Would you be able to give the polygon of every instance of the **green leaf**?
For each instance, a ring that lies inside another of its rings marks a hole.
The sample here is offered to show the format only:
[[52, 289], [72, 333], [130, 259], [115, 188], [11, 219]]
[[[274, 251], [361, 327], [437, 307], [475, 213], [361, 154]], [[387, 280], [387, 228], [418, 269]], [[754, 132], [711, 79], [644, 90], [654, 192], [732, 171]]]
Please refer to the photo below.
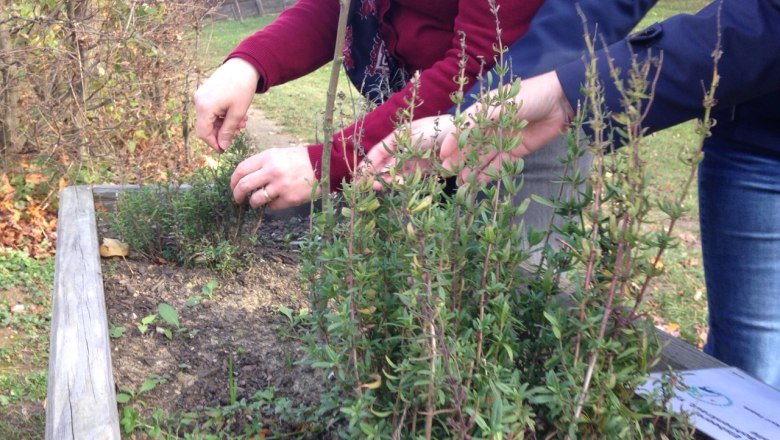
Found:
[[165, 322], [174, 326], [178, 328], [180, 325], [177, 311], [173, 307], [166, 303], [159, 303], [158, 306], [158, 312], [160, 316]]
[[211, 298], [213, 294], [213, 290], [218, 286], [218, 282], [215, 280], [210, 280], [207, 284], [202, 287], [202, 293], [210, 298]]
[[117, 338], [121, 337], [126, 330], [126, 328], [124, 327], [111, 326], [109, 329], [109, 337], [112, 338]]
[[551, 201], [546, 198], [539, 196], [535, 194], [532, 194], [531, 197], [532, 200], [538, 203], [551, 208], [558, 208], [558, 205]]
[[128, 394], [124, 393], [117, 393], [116, 395], [116, 399], [117, 403], [123, 404], [129, 402], [131, 398], [132, 397]]
[[158, 380], [152, 379], [151, 379], [142, 383], [142, 384], [138, 392], [138, 394], [139, 394], [153, 390], [158, 384]]
[[281, 305], [277, 308], [277, 312], [285, 316], [292, 322], [293, 320], [293, 313], [291, 309], [283, 305]]
[[544, 316], [547, 321], [550, 322], [554, 336], [558, 339], [561, 339], [562, 336], [560, 328], [559, 323], [556, 317], [555, 317], [546, 311], [543, 312]]

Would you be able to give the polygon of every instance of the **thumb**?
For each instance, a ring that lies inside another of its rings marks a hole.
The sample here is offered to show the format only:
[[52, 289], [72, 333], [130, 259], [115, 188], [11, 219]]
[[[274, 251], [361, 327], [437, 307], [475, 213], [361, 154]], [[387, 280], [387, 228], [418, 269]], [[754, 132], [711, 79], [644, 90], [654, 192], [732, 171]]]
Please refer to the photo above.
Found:
[[395, 134], [393, 133], [386, 137], [379, 143], [372, 148], [367, 154], [364, 160], [365, 167], [367, 172], [380, 173], [393, 164], [395, 160], [392, 154], [396, 147], [396, 143]]
[[230, 147], [233, 138], [244, 124], [245, 126], [246, 111], [241, 112], [234, 107], [236, 106], [231, 106], [228, 110], [219, 128], [217, 135], [217, 141], [219, 148], [223, 151]]
[[391, 133], [369, 151], [362, 163], [361, 172], [363, 178], [373, 179], [372, 189], [379, 191], [382, 190], [383, 186], [380, 180], [389, 181], [389, 177], [381, 174], [394, 165], [396, 161], [392, 154], [396, 147], [395, 133]]

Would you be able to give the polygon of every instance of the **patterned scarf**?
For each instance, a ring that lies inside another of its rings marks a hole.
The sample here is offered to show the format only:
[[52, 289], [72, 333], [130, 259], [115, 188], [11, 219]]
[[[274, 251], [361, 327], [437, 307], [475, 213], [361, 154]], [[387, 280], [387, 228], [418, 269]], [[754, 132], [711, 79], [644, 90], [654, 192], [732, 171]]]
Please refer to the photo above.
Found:
[[376, 4], [383, 0], [352, 0], [347, 24], [345, 45], [343, 49], [344, 65], [348, 77], [358, 90], [368, 99], [376, 104], [382, 103], [391, 95], [401, 90], [408, 82], [409, 74], [406, 70], [399, 66], [396, 59], [391, 56], [379, 31], [381, 21], [385, 11], [380, 11]]

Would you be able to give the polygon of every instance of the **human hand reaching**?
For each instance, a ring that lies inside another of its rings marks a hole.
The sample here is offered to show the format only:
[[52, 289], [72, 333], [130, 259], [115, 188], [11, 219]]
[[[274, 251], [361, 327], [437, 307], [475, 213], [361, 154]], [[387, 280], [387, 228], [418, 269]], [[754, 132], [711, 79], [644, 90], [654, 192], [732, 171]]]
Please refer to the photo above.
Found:
[[238, 58], [231, 58], [216, 70], [198, 89], [195, 93], [194, 98], [196, 112], [195, 131], [197, 136], [203, 140], [217, 152], [225, 151], [231, 144], [233, 138], [246, 124], [246, 115], [257, 87], [260, 76], [256, 69], [246, 61]]
[[397, 130], [386, 137], [369, 151], [359, 168], [360, 173], [375, 179], [373, 185], [374, 190], [382, 189], [382, 183], [376, 179], [380, 179], [388, 182], [393, 178], [387, 171], [397, 166], [398, 158], [396, 154], [400, 144], [411, 145], [416, 151], [407, 158], [403, 160], [402, 167], [394, 176], [399, 183], [403, 183], [403, 176], [411, 174], [416, 168], [428, 173], [434, 167], [431, 161], [438, 160], [438, 150], [444, 139], [455, 131], [452, 115], [425, 117], [411, 122], [409, 129]]
[[[250, 205], [255, 208], [265, 205], [274, 210], [297, 206], [311, 200], [311, 188], [315, 181], [314, 171], [311, 166], [307, 149], [303, 147], [271, 148], [246, 159], [238, 165], [231, 176], [230, 185], [235, 201], [240, 204], [248, 200]], [[321, 192], [318, 187], [317, 196]]]
[[[470, 141], [460, 148], [457, 143], [461, 133], [461, 127], [456, 126], [451, 116], [439, 116], [420, 119], [412, 122], [408, 136], [404, 137], [404, 132], [397, 130], [371, 149], [363, 163], [363, 171], [388, 182], [391, 177], [386, 171], [397, 165], [395, 155], [391, 153], [397, 150], [400, 140], [418, 150], [438, 150], [439, 159], [446, 170], [458, 174], [460, 181], [466, 181], [470, 173], [476, 172], [478, 181], [490, 181], [500, 168], [502, 161], [516, 160], [542, 147], [557, 137], [568, 125], [574, 113], [564, 94], [555, 72], [551, 72], [523, 81], [519, 92], [513, 100], [519, 104], [515, 117], [517, 121], [524, 120], [528, 122], [522, 130], [522, 141], [511, 152], [499, 153], [494, 151], [481, 154], [477, 162], [465, 168], [464, 161], [468, 154], [481, 147]], [[466, 129], [472, 129], [477, 114], [487, 111], [487, 116], [492, 119], [498, 118], [502, 109], [499, 105], [486, 108], [478, 103], [463, 111], [467, 120]], [[413, 160], [404, 162], [403, 167], [394, 177], [399, 181], [419, 167], [428, 172], [432, 167], [434, 156], [427, 160]], [[375, 180], [373, 187], [376, 191], [382, 188], [383, 184]], [[517, 136], [513, 132], [508, 136]]]
[[[488, 181], [500, 168], [502, 162], [508, 160], [516, 160], [542, 147], [557, 137], [568, 125], [574, 115], [574, 111], [568, 102], [555, 72], [553, 71], [523, 81], [517, 95], [512, 99], [519, 104], [516, 116], [517, 120], [527, 120], [527, 125], [521, 129], [522, 139], [519, 145], [508, 153], [493, 152], [481, 156], [479, 162], [468, 169], [461, 165], [470, 147], [458, 148], [458, 133], [443, 138], [440, 151], [440, 155], [444, 168], [454, 172], [459, 170], [459, 179], [464, 182], [470, 173], [477, 172], [477, 180]], [[471, 118], [483, 109], [481, 104], [475, 104], [465, 111], [467, 117]], [[492, 107], [487, 109], [489, 118], [498, 118], [501, 107]]]

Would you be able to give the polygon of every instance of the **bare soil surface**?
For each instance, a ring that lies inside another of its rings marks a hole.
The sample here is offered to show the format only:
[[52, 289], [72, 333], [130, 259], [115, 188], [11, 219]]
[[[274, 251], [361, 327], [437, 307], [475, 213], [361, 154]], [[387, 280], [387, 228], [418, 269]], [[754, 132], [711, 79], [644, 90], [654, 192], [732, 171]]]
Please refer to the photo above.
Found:
[[[236, 400], [249, 399], [256, 393], [271, 388], [275, 390], [275, 398], [288, 398], [293, 408], [312, 406], [320, 400], [321, 375], [306, 367], [294, 364], [301, 356], [300, 329], [292, 328], [289, 318], [280, 312], [280, 307], [286, 307], [295, 315], [308, 305], [299, 281], [298, 250], [292, 243], [308, 229], [308, 218], [298, 216], [309, 209], [301, 209], [296, 213], [268, 214], [258, 232], [260, 238], [254, 252], [254, 263], [234, 275], [224, 276], [204, 268], [182, 268], [170, 263], [150, 261], [132, 252], [127, 259], [103, 260], [105, 299], [110, 327], [125, 329], [121, 336], [112, 338], [112, 358], [114, 379], [117, 389], [139, 391], [145, 381], [158, 379], [160, 383], [151, 390], [137, 396], [144, 405], [134, 405], [148, 415], [159, 407], [170, 413], [183, 413], [227, 405], [230, 399], [229, 380], [231, 368]], [[252, 127], [256, 141], [275, 146], [291, 143], [292, 139], [279, 134], [280, 130], [268, 120], [249, 117], [256, 122]], [[158, 313], [159, 303], [170, 304], [178, 313], [180, 330], [158, 318], [143, 333], [139, 328], [143, 318]], [[209, 296], [203, 292], [203, 288], [213, 281], [218, 283]], [[113, 237], [105, 225], [100, 225], [100, 235]], [[173, 331], [170, 340], [164, 333], [165, 329]], [[294, 425], [285, 428], [295, 431]]]

